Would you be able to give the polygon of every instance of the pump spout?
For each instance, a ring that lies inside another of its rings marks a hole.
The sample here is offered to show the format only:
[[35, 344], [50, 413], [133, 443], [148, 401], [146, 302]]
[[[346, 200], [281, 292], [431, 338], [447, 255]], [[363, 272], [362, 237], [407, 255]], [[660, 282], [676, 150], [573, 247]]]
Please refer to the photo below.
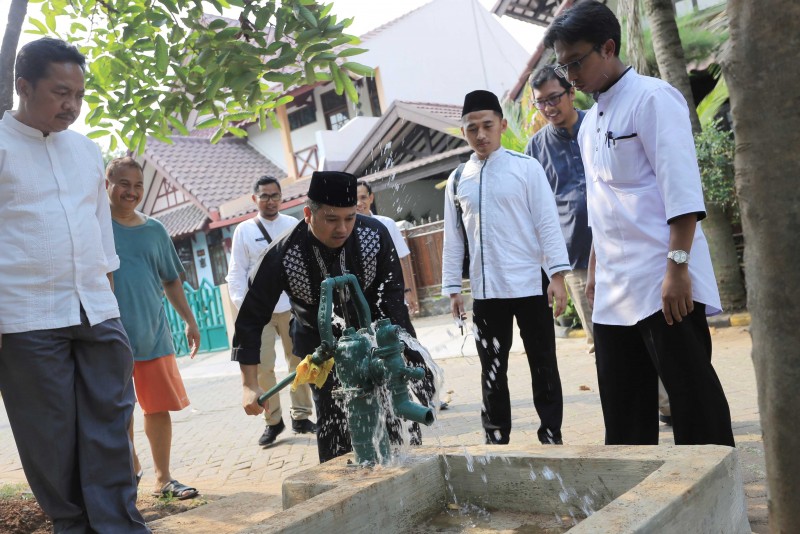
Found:
[[430, 426], [434, 421], [434, 414], [432, 409], [413, 402], [409, 398], [407, 380], [419, 380], [424, 378], [425, 372], [422, 368], [407, 366], [402, 356], [403, 344], [400, 340], [400, 326], [392, 325], [388, 319], [382, 319], [376, 323], [375, 331], [378, 348], [373, 352], [383, 363], [387, 377], [387, 386], [392, 396], [395, 415], [411, 421]]
[[393, 400], [395, 415], [411, 421], [429, 426], [433, 424], [435, 417], [432, 409], [411, 401], [408, 397], [408, 392], [406, 390], [398, 394], [393, 394]]

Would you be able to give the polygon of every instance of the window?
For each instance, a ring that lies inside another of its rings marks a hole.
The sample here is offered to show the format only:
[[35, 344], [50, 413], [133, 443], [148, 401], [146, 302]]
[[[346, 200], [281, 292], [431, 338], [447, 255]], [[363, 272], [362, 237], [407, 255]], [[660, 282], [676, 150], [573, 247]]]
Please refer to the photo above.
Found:
[[175, 247], [182, 264], [185, 271], [181, 276], [182, 281], [187, 282], [194, 288], [198, 289], [197, 273], [195, 265], [191, 238], [188, 238], [175, 243]]
[[312, 124], [316, 121], [316, 108], [313, 106], [305, 106], [288, 114], [288, 119], [290, 130], [295, 130], [307, 125]]
[[334, 91], [330, 91], [321, 95], [321, 100], [327, 129], [332, 130], [338, 130], [346, 124], [349, 120], [349, 115], [347, 101], [344, 94], [338, 96]]
[[381, 110], [380, 103], [377, 86], [376, 82], [374, 78], [367, 78], [367, 90], [372, 113], [372, 116], [377, 117], [381, 116]]
[[207, 241], [211, 266], [215, 287], [225, 283], [225, 279], [228, 269], [228, 263], [223, 241], [221, 230], [217, 229], [207, 233]]

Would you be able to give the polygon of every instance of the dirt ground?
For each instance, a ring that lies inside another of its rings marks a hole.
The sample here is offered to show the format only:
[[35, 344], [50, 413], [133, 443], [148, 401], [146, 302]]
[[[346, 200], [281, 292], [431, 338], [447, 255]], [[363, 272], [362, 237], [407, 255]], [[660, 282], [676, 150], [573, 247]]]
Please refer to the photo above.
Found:
[[[52, 524], [47, 516], [43, 512], [27, 488], [17, 487], [5, 487], [0, 492], [0, 530], [3, 534], [48, 534], [52, 532]], [[151, 522], [164, 517], [184, 512], [205, 504], [210, 500], [201, 495], [196, 498], [183, 501], [172, 499], [164, 499], [140, 493], [136, 504], [147, 523]]]

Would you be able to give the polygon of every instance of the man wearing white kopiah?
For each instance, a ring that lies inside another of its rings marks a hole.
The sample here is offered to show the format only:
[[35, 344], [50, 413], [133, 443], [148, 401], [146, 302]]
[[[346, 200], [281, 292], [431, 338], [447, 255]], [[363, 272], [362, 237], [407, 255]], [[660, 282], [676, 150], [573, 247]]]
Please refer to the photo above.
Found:
[[711, 341], [706, 315], [718, 314], [721, 307], [707, 243], [699, 223], [706, 215], [687, 104], [680, 92], [662, 80], [639, 75], [619, 59], [620, 25], [613, 12], [600, 2], [589, 1], [575, 5], [554, 20], [545, 37], [545, 45], [554, 48], [559, 64], [555, 72], [580, 90], [594, 93], [596, 103], [587, 114], [578, 134], [586, 174], [588, 214], [593, 237], [586, 296], [594, 300], [593, 318], [599, 387], [608, 444], [658, 444], [657, 381], [660, 376], [669, 396], [675, 443], [734, 445], [728, 404], [722, 386], [711, 364]]
[[[570, 263], [553, 196], [543, 168], [535, 159], [500, 147], [501, 134], [508, 127], [497, 97], [489, 91], [477, 90], [466, 95], [462, 115], [462, 133], [474, 151], [469, 160], [451, 174], [446, 187], [442, 294], [450, 297], [452, 313], [458, 321], [465, 313], [461, 294], [464, 251], [468, 247], [470, 259], [469, 276], [473, 298], [473, 321], [475, 326], [476, 344], [482, 367], [481, 382], [483, 395], [482, 422], [487, 443], [508, 444], [510, 439], [511, 413], [507, 376], [514, 318], [519, 326], [531, 373], [534, 404], [540, 419], [538, 438], [544, 444], [562, 442], [563, 399], [556, 357], [552, 302], [556, 298], [556, 316], [562, 313], [566, 305], [564, 274], [570, 270]], [[542, 294], [542, 269], [551, 279], [546, 296]]]

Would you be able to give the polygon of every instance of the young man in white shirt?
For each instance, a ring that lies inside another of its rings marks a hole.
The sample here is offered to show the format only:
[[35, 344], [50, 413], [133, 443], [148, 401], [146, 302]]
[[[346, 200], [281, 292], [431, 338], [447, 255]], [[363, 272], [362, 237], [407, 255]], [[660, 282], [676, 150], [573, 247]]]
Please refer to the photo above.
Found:
[[[263, 176], [254, 182], [252, 199], [258, 210], [256, 216], [239, 224], [234, 232], [229, 270], [226, 278], [231, 299], [238, 311], [249, 288], [248, 275], [272, 241], [294, 228], [299, 222], [292, 217], [278, 213], [283, 198], [279, 180], [270, 176]], [[293, 372], [302, 360], [301, 356], [293, 354], [291, 331], [291, 306], [287, 295], [282, 293], [274, 310], [271, 321], [264, 327], [262, 334], [260, 363], [258, 367], [259, 386], [265, 391], [276, 385], [275, 364], [276, 355], [275, 348], [276, 335], [280, 337], [289, 372]], [[311, 390], [305, 383], [290, 391], [292, 428], [295, 433], [316, 433], [316, 426], [308, 419], [312, 409]], [[286, 427], [282, 419], [280, 395], [274, 395], [269, 399], [264, 413], [266, 427], [258, 442], [261, 447], [271, 446]]]
[[86, 137], [67, 130], [79, 115], [84, 93], [85, 60], [75, 47], [57, 39], [43, 38], [21, 47], [15, 65], [19, 110], [5, 112], [0, 127], [0, 269], [0, 389], [28, 483], [38, 503], [53, 522], [54, 532], [150, 533], [136, 507], [136, 486], [127, 429], [135, 406], [132, 382], [133, 358], [112, 289], [112, 274], [120, 265], [115, 251], [108, 198], [105, 193], [102, 155], [96, 145]]
[[[501, 135], [507, 126], [497, 97], [490, 92], [479, 90], [466, 95], [462, 115], [462, 133], [474, 151], [465, 165], [452, 173], [446, 187], [442, 294], [450, 297], [452, 314], [458, 321], [466, 314], [461, 294], [464, 251], [467, 246], [470, 258], [469, 275], [472, 294], [476, 344], [482, 367], [481, 380], [483, 399], [481, 415], [487, 444], [508, 444], [511, 428], [511, 413], [507, 376], [514, 318], [518, 323], [531, 371], [534, 402], [541, 423], [536, 435], [543, 444], [562, 442], [563, 399], [556, 357], [552, 302], [556, 298], [556, 317], [562, 313], [566, 305], [564, 274], [571, 269], [553, 195], [542, 167], [535, 159], [501, 148]], [[546, 296], [542, 294], [542, 268], [551, 279]]]
[[370, 185], [365, 180], [359, 180], [357, 191], [357, 213], [361, 215], [375, 218], [384, 224], [388, 229], [395, 247], [398, 256], [403, 264], [403, 274], [405, 289], [405, 296], [408, 306], [410, 315], [415, 315], [418, 311], [418, 303], [412, 289], [412, 281], [413, 271], [410, 264], [410, 251], [403, 236], [394, 220], [390, 218], [372, 213], [372, 208], [374, 201], [374, 194]]
[[711, 364], [711, 342], [706, 316], [719, 313], [721, 307], [707, 243], [698, 222], [706, 215], [687, 103], [679, 92], [664, 81], [637, 74], [619, 60], [620, 25], [612, 11], [600, 2], [588, 1], [571, 8], [555, 19], [545, 37], [545, 45], [554, 48], [559, 64], [555, 71], [581, 91], [594, 93], [596, 104], [587, 112], [578, 135], [586, 173], [589, 220], [594, 240], [587, 284], [587, 297], [592, 301], [597, 367], [607, 444], [658, 444], [657, 381], [660, 376], [670, 398], [675, 444], [707, 444], [734, 445], [728, 404], [719, 380]]

